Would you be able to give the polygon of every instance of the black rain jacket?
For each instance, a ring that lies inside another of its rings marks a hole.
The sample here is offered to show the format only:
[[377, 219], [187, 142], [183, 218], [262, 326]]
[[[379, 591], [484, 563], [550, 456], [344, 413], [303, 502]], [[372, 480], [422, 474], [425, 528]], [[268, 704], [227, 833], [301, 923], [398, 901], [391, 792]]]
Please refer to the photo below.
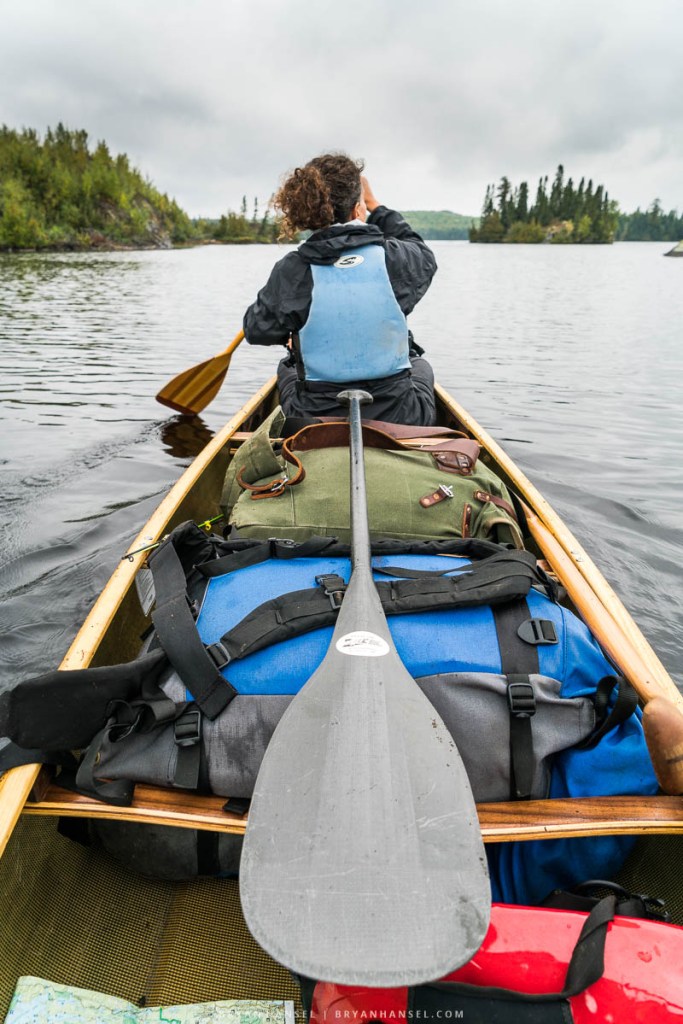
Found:
[[342, 252], [372, 243], [381, 244], [385, 248], [387, 270], [394, 294], [403, 313], [407, 316], [426, 292], [437, 268], [434, 254], [422, 239], [396, 211], [379, 205], [364, 224], [336, 225], [316, 232], [295, 251], [289, 253], [275, 265], [267, 283], [259, 292], [256, 300], [246, 311], [243, 325], [246, 339], [249, 343], [262, 345], [287, 344], [290, 334], [298, 332], [307, 320], [311, 305], [313, 282], [310, 265], [333, 264]]
[[[310, 264], [333, 264], [342, 252], [372, 243], [384, 246], [389, 279], [400, 309], [407, 316], [425, 293], [437, 268], [434, 254], [422, 239], [396, 211], [380, 206], [370, 216], [366, 223], [335, 225], [315, 233], [295, 251], [289, 253], [274, 266], [268, 281], [244, 316], [244, 333], [248, 343], [263, 345], [287, 344], [291, 334], [297, 334], [308, 318], [312, 301], [313, 279]], [[348, 381], [346, 387], [357, 387], [370, 392], [375, 400], [362, 411], [369, 418], [416, 425], [431, 425], [436, 422], [432, 369], [426, 360], [416, 357], [422, 350], [415, 346], [411, 353], [411, 368], [389, 377], [365, 381]], [[303, 417], [346, 414], [335, 402], [340, 384], [301, 381], [293, 355], [289, 355], [279, 364], [278, 383], [282, 408], [287, 416]]]

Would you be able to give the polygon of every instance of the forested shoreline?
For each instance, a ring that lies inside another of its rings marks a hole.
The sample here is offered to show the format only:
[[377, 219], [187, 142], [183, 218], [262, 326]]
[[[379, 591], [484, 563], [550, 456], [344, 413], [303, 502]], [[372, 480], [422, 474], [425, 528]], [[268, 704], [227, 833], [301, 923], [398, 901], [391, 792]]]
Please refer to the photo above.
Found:
[[246, 196], [239, 213], [229, 212], [218, 220], [191, 219], [172, 198], [156, 189], [153, 184], [131, 165], [126, 154], [112, 155], [104, 141], [91, 148], [86, 131], [68, 129], [60, 123], [42, 138], [32, 129], [17, 131], [4, 126], [0, 127], [0, 250], [73, 250], [135, 248], [164, 248], [212, 241], [237, 243], [270, 242], [277, 240], [279, 227], [267, 211], [260, 217], [256, 199], [252, 216], [248, 217]]
[[683, 213], [679, 216], [676, 210], [665, 212], [657, 198], [644, 212], [638, 208], [633, 214], [619, 214], [618, 224], [616, 234], [616, 241], [657, 241], [676, 242], [683, 239]]
[[[244, 196], [238, 213], [229, 210], [218, 219], [192, 218], [131, 165], [126, 154], [112, 155], [104, 141], [91, 147], [86, 131], [69, 129], [60, 123], [42, 138], [32, 129], [15, 130], [0, 126], [0, 251], [156, 248], [213, 243], [224, 244], [274, 243], [281, 240], [281, 222], [255, 198], [250, 211]], [[428, 240], [463, 239], [481, 243], [506, 242], [608, 244], [614, 241], [678, 241], [683, 238], [683, 217], [673, 210], [666, 213], [657, 199], [644, 211], [623, 214], [604, 186], [582, 178], [577, 186], [560, 165], [551, 184], [547, 175], [539, 180], [533, 199], [527, 181], [514, 186], [506, 176], [487, 188], [480, 219], [448, 211], [402, 211], [412, 226]]]

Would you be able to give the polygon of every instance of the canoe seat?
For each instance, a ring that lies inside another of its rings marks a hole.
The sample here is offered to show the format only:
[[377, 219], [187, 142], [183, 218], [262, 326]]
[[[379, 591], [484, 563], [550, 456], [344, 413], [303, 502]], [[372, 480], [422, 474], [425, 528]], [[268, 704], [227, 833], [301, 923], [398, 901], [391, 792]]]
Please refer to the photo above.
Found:
[[[484, 842], [504, 842], [537, 839], [616, 834], [673, 833], [683, 834], [683, 797], [658, 795], [650, 797], [618, 796], [477, 804], [477, 809]], [[225, 810], [226, 801], [224, 797], [198, 795], [187, 791], [158, 788], [141, 784], [136, 787], [132, 806], [123, 808], [109, 805], [67, 790], [49, 782], [24, 807], [24, 814], [100, 818], [240, 834], [246, 830], [247, 815]]]

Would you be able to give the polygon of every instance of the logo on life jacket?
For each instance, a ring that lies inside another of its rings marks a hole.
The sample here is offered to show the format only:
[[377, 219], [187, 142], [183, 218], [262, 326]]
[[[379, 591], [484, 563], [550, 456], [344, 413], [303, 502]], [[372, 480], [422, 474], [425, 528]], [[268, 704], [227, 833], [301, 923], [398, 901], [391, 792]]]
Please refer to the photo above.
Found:
[[383, 638], [371, 632], [362, 630], [349, 633], [340, 638], [336, 644], [337, 650], [346, 655], [368, 657], [380, 657], [386, 655], [389, 651], [389, 646]]
[[335, 267], [343, 268], [347, 268], [359, 265], [364, 262], [364, 257], [359, 254], [352, 254], [350, 255], [344, 255], [337, 260], [334, 264]]

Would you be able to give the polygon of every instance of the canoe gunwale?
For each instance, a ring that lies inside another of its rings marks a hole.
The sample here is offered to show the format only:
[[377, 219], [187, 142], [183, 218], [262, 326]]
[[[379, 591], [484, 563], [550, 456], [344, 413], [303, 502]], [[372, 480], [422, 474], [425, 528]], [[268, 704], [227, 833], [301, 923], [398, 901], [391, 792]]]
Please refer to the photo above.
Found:
[[[214, 459], [222, 453], [234, 433], [272, 397], [276, 388], [276, 378], [272, 377], [259, 389], [209, 442], [178, 479], [129, 546], [128, 552], [153, 544], [167, 533], [188, 495]], [[102, 641], [134, 584], [135, 575], [147, 556], [143, 552], [122, 558], [79, 630], [59, 666], [60, 670], [87, 668], [91, 664]], [[40, 765], [26, 765], [10, 770], [0, 778], [0, 857], [4, 850], [25, 803], [36, 783], [40, 772]]]
[[[534, 531], [533, 516], [530, 531], [543, 554], [569, 592], [577, 610], [591, 628], [617, 666], [631, 681], [642, 699], [646, 701], [657, 695], [665, 696], [683, 710], [683, 697], [658, 657], [621, 601], [583, 547], [547, 501], [491, 436], [438, 384], [436, 390], [438, 398], [460, 425], [477, 439], [540, 522], [540, 529]], [[606, 641], [604, 631], [595, 620], [594, 608], [601, 606], [613, 621], [615, 642]], [[572, 586], [566, 575], [580, 576], [587, 586]]]

